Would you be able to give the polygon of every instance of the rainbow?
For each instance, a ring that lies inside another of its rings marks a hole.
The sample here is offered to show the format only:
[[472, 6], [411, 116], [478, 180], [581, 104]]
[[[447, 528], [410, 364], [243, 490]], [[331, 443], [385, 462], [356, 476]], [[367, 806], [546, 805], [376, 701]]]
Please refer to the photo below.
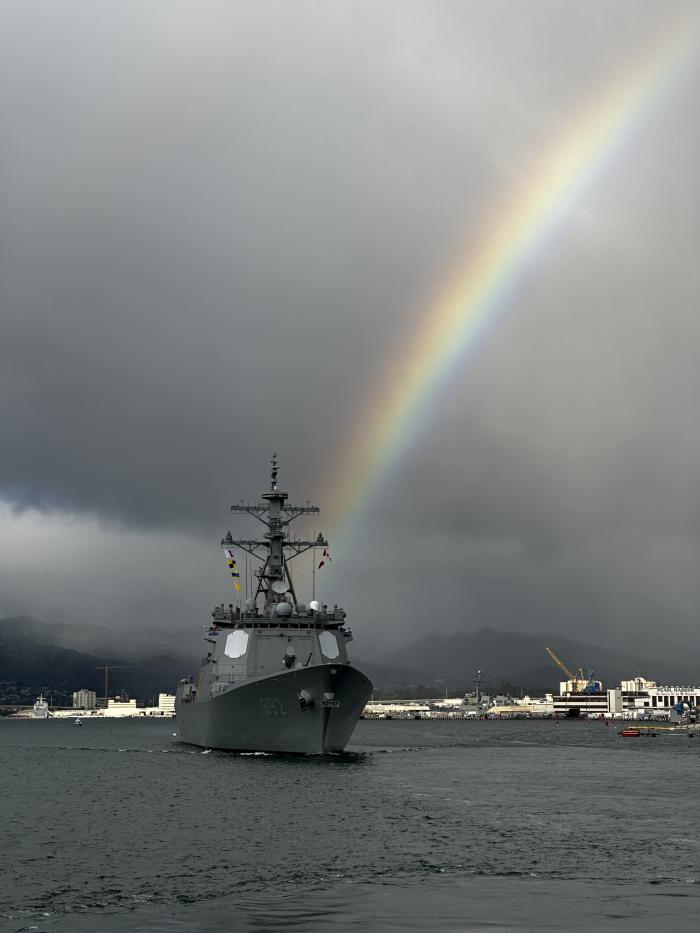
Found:
[[426, 426], [426, 420], [451, 380], [507, 307], [523, 275], [603, 171], [624, 149], [645, 118], [657, 111], [659, 104], [695, 64], [698, 47], [698, 22], [683, 20], [626, 68], [616, 81], [606, 84], [602, 94], [582, 108], [539, 158], [520, 188], [506, 198], [478, 239], [478, 243], [438, 297], [408, 340], [391, 354], [392, 361], [347, 435], [335, 466], [325, 473], [332, 484], [322, 499], [332, 506], [331, 525], [338, 532], [341, 547], [394, 465]]

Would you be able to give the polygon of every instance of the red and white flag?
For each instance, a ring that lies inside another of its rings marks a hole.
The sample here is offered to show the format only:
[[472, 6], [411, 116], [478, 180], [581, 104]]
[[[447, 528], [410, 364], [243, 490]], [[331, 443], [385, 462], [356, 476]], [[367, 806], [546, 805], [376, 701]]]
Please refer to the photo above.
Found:
[[325, 547], [322, 553], [321, 559], [318, 565], [318, 569], [321, 569], [326, 563], [332, 560], [328, 551]]

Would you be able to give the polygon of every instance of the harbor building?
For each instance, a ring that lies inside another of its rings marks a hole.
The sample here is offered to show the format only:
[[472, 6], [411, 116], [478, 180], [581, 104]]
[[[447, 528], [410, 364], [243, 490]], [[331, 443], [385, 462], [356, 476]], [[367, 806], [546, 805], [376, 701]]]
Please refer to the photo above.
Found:
[[370, 700], [364, 708], [363, 714], [364, 718], [373, 719], [414, 718], [420, 718], [429, 716], [430, 712], [429, 702], [425, 700]]
[[594, 694], [576, 693], [553, 695], [552, 700], [552, 707], [554, 715], [563, 716], [603, 716], [609, 712], [609, 700], [608, 695], [611, 691]]
[[113, 717], [134, 716], [138, 715], [137, 704], [136, 699], [126, 700], [118, 700], [108, 699], [107, 706], [103, 711], [102, 715], [106, 717]]
[[43, 695], [39, 697], [33, 707], [20, 710], [12, 718], [33, 718], [72, 719], [76, 718], [76, 710], [82, 710], [81, 718], [85, 723], [95, 718], [132, 718], [155, 717], [172, 718], [175, 714], [175, 696], [167, 693], [159, 693], [157, 705], [147, 706], [135, 699], [108, 699], [106, 706], [97, 703], [94, 692], [81, 690], [75, 692], [73, 708], [50, 708]]
[[688, 707], [700, 707], [700, 686], [681, 685], [659, 686], [653, 681], [639, 677], [629, 681], [622, 681], [619, 688], [608, 691], [609, 699], [609, 713], [620, 714], [632, 713], [639, 717], [668, 718], [675, 706], [682, 704]]
[[[618, 687], [605, 690], [599, 681], [583, 680], [577, 682], [561, 681], [560, 693], [534, 698], [527, 696], [520, 698], [482, 695], [480, 705], [475, 705], [472, 695], [441, 700], [375, 700], [368, 703], [364, 711], [365, 718], [412, 718], [416, 719], [485, 717], [490, 718], [563, 717], [673, 720], [682, 715], [678, 707], [682, 705], [687, 709], [700, 708], [700, 686], [677, 685], [661, 686], [641, 675], [628, 680], [622, 680]], [[579, 688], [582, 681], [587, 686], [583, 689]]]
[[160, 693], [158, 699], [157, 715], [165, 716], [175, 716], [175, 695]]
[[97, 699], [95, 691], [84, 689], [81, 690], [74, 692], [72, 696], [72, 704], [74, 709], [95, 709], [97, 706]]
[[551, 697], [554, 715], [563, 716], [577, 716], [631, 718], [646, 718], [667, 719], [672, 718], [674, 708], [681, 704], [689, 708], [700, 707], [700, 686], [680, 685], [659, 686], [656, 682], [640, 676], [627, 680], [622, 680], [618, 687], [596, 692], [575, 692], [562, 689], [569, 686], [563, 682], [560, 686], [561, 693]]
[[139, 717], [150, 716], [173, 717], [175, 713], [175, 695], [161, 693], [158, 697], [158, 705], [146, 707], [138, 704], [135, 699], [127, 700], [109, 700], [106, 708], [101, 714], [107, 717]]

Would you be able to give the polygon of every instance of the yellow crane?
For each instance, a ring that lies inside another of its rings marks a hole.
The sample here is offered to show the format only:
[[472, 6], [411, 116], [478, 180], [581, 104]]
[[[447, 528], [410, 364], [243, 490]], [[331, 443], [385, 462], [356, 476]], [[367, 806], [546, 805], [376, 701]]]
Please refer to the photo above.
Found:
[[577, 668], [573, 673], [561, 660], [551, 647], [545, 645], [545, 649], [549, 656], [560, 669], [565, 674], [570, 685], [569, 689], [576, 693], [583, 692], [590, 692], [591, 689], [595, 690], [592, 670], [587, 675], [581, 667]]
[[576, 678], [572, 672], [568, 668], [561, 660], [551, 647], [545, 645], [545, 650], [554, 662], [564, 673], [568, 680], [575, 680]]

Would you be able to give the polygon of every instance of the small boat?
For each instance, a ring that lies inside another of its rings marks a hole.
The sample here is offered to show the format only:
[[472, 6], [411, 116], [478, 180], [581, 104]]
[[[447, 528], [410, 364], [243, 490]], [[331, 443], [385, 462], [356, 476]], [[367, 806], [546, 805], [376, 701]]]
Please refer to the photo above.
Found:
[[76, 717], [74, 721], [74, 725], [77, 726], [82, 726], [83, 724], [83, 722], [81, 718], [80, 717]]
[[641, 735], [641, 731], [636, 728], [627, 728], [620, 730], [618, 734], [624, 737], [638, 737]]

